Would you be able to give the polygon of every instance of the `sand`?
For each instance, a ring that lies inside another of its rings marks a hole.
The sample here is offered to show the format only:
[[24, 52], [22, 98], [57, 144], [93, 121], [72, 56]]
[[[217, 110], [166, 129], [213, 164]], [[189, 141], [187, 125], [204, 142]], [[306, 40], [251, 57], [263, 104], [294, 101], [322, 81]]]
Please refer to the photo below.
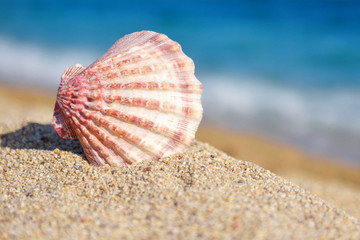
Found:
[[220, 130], [216, 128], [203, 127], [197, 132], [196, 139], [210, 143], [217, 148], [226, 152], [226, 153], [239, 159], [249, 159], [253, 162], [280, 175], [288, 176], [288, 173], [295, 174], [301, 174], [306, 173], [307, 176], [331, 180], [335, 180], [360, 186], [360, 166], [351, 165], [349, 161], [321, 156], [314, 156], [299, 150], [293, 146], [283, 143], [271, 141], [263, 136], [258, 136], [247, 133], [240, 134], [236, 132], [225, 129]]
[[307, 190], [345, 210], [355, 217], [360, 218], [360, 209], [359, 205], [360, 193], [360, 168], [357, 166], [351, 166], [347, 164], [339, 159], [331, 159], [323, 157], [315, 156], [305, 153], [294, 147], [282, 143], [271, 141], [265, 138], [245, 133], [240, 134], [236, 134], [225, 129], [220, 129], [205, 127], [201, 127], [197, 134], [197, 139], [209, 143], [213, 146], [224, 151], [228, 154], [239, 159], [246, 159], [279, 175], [294, 182]]
[[[108, 166], [99, 168], [91, 165], [86, 161], [78, 141], [64, 140], [57, 136], [49, 125], [53, 102], [45, 97], [35, 94], [24, 100], [24, 93], [12, 92], [8, 95], [9, 90], [0, 89], [0, 132], [1, 136], [0, 165], [0, 239], [162, 239], [196, 239], [200, 238], [225, 239], [360, 239], [360, 221], [350, 213], [287, 180], [249, 161], [238, 160], [207, 144], [196, 141], [185, 153], [175, 155], [153, 162], [115, 168]], [[348, 188], [348, 193], [339, 187], [339, 194], [353, 194]], [[290, 174], [295, 180], [296, 174]]]

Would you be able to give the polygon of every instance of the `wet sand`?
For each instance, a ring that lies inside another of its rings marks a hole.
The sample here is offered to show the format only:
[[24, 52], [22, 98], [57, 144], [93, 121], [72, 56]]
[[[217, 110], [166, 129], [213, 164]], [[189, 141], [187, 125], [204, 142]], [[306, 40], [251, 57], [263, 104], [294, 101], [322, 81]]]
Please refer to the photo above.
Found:
[[[154, 239], [193, 239], [202, 238], [225, 239], [360, 239], [360, 223], [356, 211], [358, 207], [354, 198], [359, 194], [356, 177], [343, 179], [341, 174], [325, 175], [318, 172], [308, 174], [300, 168], [285, 166], [268, 170], [253, 163], [251, 158], [258, 159], [249, 153], [243, 161], [232, 157], [208, 144], [197, 141], [184, 153], [171, 156], [154, 163], [143, 163], [136, 165], [113, 168], [109, 166], [99, 168], [89, 165], [85, 159], [78, 141], [64, 140], [57, 136], [50, 126], [54, 99], [42, 94], [13, 91], [0, 88], [0, 132], [1, 136], [0, 169], [0, 239], [100, 239], [104, 238], [117, 239], [125, 238]], [[293, 152], [285, 147], [273, 152], [266, 150], [273, 147], [273, 143], [258, 143], [258, 148], [250, 136], [247, 142], [253, 142], [255, 151], [249, 146], [246, 151], [251, 151], [267, 161], [279, 159], [294, 158], [288, 151]], [[351, 174], [355, 171], [322, 162], [326, 166], [338, 172]], [[229, 135], [227, 148], [222, 148], [228, 152], [235, 140]], [[300, 162], [309, 160], [304, 156], [304, 160], [297, 158]], [[279, 172], [283, 178], [271, 172]], [[209, 139], [215, 138], [208, 132]]]

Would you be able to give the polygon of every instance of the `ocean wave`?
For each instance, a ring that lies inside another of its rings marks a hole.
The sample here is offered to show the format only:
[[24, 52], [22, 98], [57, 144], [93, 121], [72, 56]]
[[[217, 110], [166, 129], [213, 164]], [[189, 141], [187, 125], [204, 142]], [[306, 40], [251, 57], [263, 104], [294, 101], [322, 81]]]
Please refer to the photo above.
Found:
[[315, 88], [283, 87], [255, 77], [225, 76], [198, 76], [204, 82], [204, 90], [203, 101], [205, 122], [219, 124], [241, 130], [250, 130], [296, 144], [312, 152], [327, 155], [333, 155], [360, 163], [360, 153], [358, 146], [360, 139], [360, 110], [360, 99], [358, 95], [358, 89], [341, 89], [337, 88], [327, 89]]
[[201, 77], [204, 81], [204, 101], [209, 107], [209, 112], [212, 113], [213, 109], [219, 109], [223, 116], [231, 112], [237, 112], [241, 115], [257, 118], [265, 119], [277, 116], [277, 118], [281, 117], [288, 122], [292, 122], [299, 128], [307, 128], [310, 126], [336, 127], [360, 132], [360, 126], [355, 123], [360, 121], [360, 112], [356, 110], [360, 108], [360, 100], [357, 89], [341, 89], [337, 88], [327, 89], [316, 88], [316, 89], [289, 87], [283, 87], [269, 83], [253, 77], [235, 77], [215, 76], [207, 77]]
[[16, 41], [9, 38], [0, 38], [0, 50], [1, 54], [0, 63], [0, 77], [1, 81], [6, 81], [14, 85], [19, 85], [23, 84], [35, 87], [40, 87], [47, 88], [51, 90], [56, 90], [59, 83], [62, 72], [68, 67], [80, 63], [83, 65], [90, 64], [99, 55], [88, 49], [79, 49], [67, 48], [51, 49], [38, 45]]

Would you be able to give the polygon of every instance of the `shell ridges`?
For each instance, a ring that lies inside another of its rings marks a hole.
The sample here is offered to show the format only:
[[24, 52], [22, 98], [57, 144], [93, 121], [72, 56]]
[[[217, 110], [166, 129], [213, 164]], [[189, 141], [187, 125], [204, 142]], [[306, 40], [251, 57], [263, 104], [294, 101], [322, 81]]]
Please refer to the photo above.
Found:
[[88, 67], [84, 67], [79, 64], [64, 71], [58, 91], [52, 126], [62, 138], [78, 138], [90, 163], [99, 166], [106, 164], [114, 165], [129, 164], [144, 161], [156, 160], [163, 156], [182, 151], [193, 142], [195, 133], [202, 117], [201, 95], [203, 87], [194, 74], [194, 62], [183, 53], [181, 47], [178, 43], [171, 40], [165, 35], [149, 31], [143, 31], [127, 35], [120, 39], [102, 56]]

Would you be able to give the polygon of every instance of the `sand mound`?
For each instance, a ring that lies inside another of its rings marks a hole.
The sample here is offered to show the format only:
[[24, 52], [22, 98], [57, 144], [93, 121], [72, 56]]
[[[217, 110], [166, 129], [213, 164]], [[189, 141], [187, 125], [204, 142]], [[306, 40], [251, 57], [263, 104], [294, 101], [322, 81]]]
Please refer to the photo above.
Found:
[[77, 239], [120, 238], [153, 239], [174, 238], [188, 239], [203, 238], [228, 239], [232, 238], [243, 239], [360, 239], [360, 224], [358, 220], [288, 181], [252, 163], [235, 159], [206, 144], [197, 142], [185, 153], [164, 158], [159, 161], [115, 168], [108, 166], [100, 168], [89, 165], [84, 158], [77, 141], [63, 140], [57, 137], [48, 125], [31, 123], [17, 131], [2, 135], [0, 158], [0, 237], [6, 238], [31, 239], [70, 238]]
[[[320, 199], [294, 184], [252, 163], [235, 159], [206, 144], [197, 142], [185, 153], [162, 159], [158, 162], [112, 168], [108, 166], [100, 168], [89, 165], [85, 159], [79, 141], [65, 140], [57, 136], [48, 123], [52, 115], [54, 100], [41, 94], [22, 91], [10, 91], [0, 87], [0, 171], [0, 238], [25, 239], [126, 239], [195, 239], [199, 238], [232, 239], [360, 239], [360, 222], [336, 207]], [[349, 189], [351, 195], [343, 191], [345, 185], [335, 185], [324, 179], [323, 185], [304, 182], [303, 186], [318, 193], [325, 185], [338, 195], [343, 195], [347, 203], [346, 207], [352, 215], [357, 205], [350, 196], [357, 196], [357, 191]], [[267, 144], [252, 144], [256, 154], [261, 153], [269, 162], [280, 156], [287, 161], [287, 151], [265, 151]], [[237, 149], [237, 139], [228, 138], [221, 140], [228, 147], [234, 145], [233, 149]], [[251, 142], [251, 138], [246, 138], [241, 144]], [[293, 178], [295, 173], [291, 170], [288, 175]], [[241, 149], [253, 149], [249, 146]], [[245, 159], [257, 159], [249, 156]], [[334, 197], [325, 195], [326, 199]]]

